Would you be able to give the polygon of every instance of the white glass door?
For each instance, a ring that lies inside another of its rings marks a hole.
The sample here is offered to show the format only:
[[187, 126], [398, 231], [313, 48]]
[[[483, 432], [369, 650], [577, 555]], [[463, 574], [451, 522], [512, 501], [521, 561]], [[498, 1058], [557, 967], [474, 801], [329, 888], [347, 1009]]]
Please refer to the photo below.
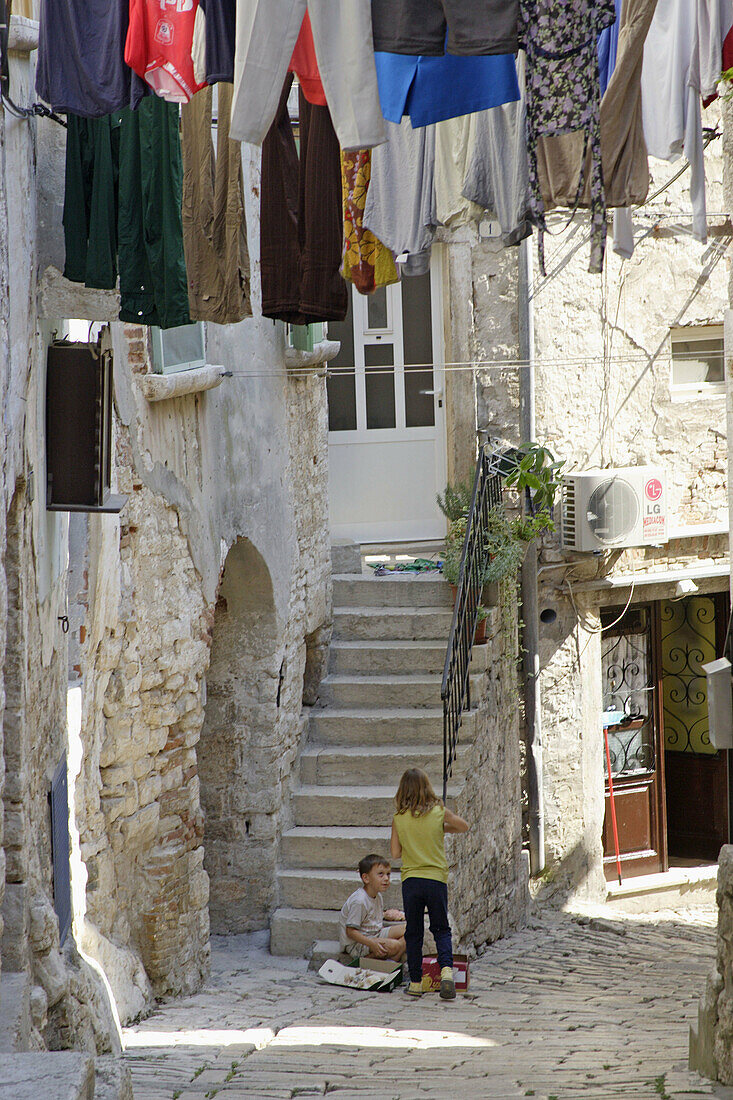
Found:
[[348, 537], [362, 543], [416, 541], [443, 538], [446, 524], [434, 500], [445, 484], [446, 454], [439, 265], [434, 263], [429, 275], [409, 278], [367, 297], [352, 291], [348, 316], [342, 324], [329, 324], [329, 338], [342, 341], [340, 355], [328, 365], [329, 443], [331, 531], [335, 537]]

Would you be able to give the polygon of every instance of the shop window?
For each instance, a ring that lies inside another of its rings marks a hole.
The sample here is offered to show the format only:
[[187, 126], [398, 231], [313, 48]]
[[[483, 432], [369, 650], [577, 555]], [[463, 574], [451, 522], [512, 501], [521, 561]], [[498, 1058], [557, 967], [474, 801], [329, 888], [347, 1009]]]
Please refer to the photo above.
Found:
[[680, 327], [671, 329], [672, 396], [678, 400], [691, 399], [725, 393], [724, 357], [724, 338], [723, 325], [705, 325]]

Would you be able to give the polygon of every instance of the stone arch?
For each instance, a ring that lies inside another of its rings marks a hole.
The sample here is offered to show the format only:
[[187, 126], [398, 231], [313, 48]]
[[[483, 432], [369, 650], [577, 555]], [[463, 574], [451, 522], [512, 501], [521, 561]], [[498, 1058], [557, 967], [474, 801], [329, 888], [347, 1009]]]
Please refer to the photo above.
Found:
[[282, 776], [278, 734], [282, 688], [286, 672], [276, 615], [272, 580], [266, 563], [252, 542], [240, 537], [230, 550], [223, 570], [214, 615], [211, 660], [207, 676], [205, 717], [199, 747], [199, 770], [204, 826], [205, 867], [210, 877], [210, 918], [212, 933], [237, 933], [266, 927], [274, 905], [277, 828]]

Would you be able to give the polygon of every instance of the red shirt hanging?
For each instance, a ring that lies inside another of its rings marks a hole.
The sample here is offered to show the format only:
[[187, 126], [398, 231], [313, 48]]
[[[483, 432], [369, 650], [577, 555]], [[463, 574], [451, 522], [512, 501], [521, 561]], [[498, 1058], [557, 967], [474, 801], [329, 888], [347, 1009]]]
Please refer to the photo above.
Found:
[[194, 76], [192, 53], [193, 32], [198, 0], [130, 0], [130, 21], [125, 47], [125, 62], [151, 86], [157, 95], [171, 102], [186, 103], [204, 85], [197, 82]]
[[301, 29], [288, 70], [294, 72], [297, 76], [304, 95], [308, 102], [317, 106], [327, 106], [327, 102], [321, 79], [316, 57], [315, 48], [309, 13], [306, 9]]

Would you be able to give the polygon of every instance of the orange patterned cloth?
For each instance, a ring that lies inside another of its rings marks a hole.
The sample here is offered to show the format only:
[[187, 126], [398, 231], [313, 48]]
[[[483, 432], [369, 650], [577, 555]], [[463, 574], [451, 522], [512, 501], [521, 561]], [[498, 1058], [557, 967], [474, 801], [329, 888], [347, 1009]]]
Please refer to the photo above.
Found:
[[344, 244], [342, 274], [361, 294], [371, 294], [378, 286], [385, 286], [400, 280], [392, 252], [362, 225], [367, 193], [371, 177], [371, 150], [358, 150], [346, 152], [342, 150], [341, 155], [344, 225]]

